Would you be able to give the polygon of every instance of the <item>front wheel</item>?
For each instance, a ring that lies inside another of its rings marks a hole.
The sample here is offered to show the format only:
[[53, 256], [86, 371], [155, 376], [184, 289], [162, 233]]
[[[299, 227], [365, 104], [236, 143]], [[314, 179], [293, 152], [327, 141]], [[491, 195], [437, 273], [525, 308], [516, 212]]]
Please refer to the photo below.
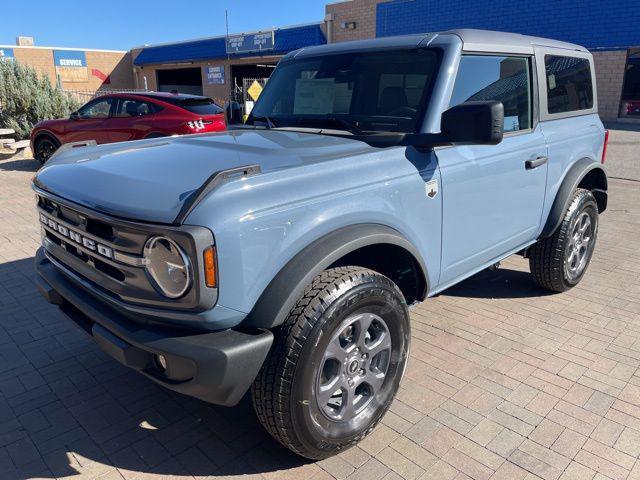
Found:
[[325, 458], [353, 445], [370, 433], [389, 407], [398, 389], [407, 361], [410, 339], [409, 314], [403, 295], [392, 281], [379, 273], [358, 267], [341, 267], [327, 270], [317, 276], [307, 288], [278, 333], [270, 354], [252, 388], [254, 408], [262, 424], [276, 440], [299, 455], [312, 459]]
[[584, 275], [592, 256], [596, 241], [598, 225], [598, 209], [596, 200], [591, 191], [584, 189], [576, 189], [562, 222], [552, 236], [540, 240], [531, 247], [529, 254], [530, 269], [537, 284], [546, 289], [557, 292], [563, 292], [578, 284]]
[[52, 138], [48, 136], [44, 136], [35, 142], [34, 149], [34, 156], [37, 161], [42, 165], [44, 165], [60, 146], [58, 142]]

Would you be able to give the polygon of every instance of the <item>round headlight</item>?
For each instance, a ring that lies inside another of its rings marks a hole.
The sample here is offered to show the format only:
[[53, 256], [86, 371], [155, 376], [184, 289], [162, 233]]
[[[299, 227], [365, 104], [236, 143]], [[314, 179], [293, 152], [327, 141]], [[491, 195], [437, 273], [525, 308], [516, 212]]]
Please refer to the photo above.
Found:
[[178, 298], [185, 294], [191, 285], [191, 277], [190, 264], [187, 256], [183, 251], [173, 240], [161, 236], [157, 236], [148, 240], [145, 246], [144, 251], [145, 267], [147, 272], [153, 281], [157, 290], [165, 296], [169, 298]]

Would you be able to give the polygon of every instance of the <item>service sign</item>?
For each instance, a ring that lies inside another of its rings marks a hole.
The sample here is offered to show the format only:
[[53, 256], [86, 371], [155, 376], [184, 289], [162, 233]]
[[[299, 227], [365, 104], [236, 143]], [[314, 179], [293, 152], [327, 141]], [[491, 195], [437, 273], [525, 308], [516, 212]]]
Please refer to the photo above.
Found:
[[275, 45], [274, 38], [274, 31], [270, 31], [268, 32], [261, 32], [249, 34], [238, 35], [227, 37], [226, 46], [226, 51], [231, 54], [238, 53], [255, 52], [265, 50], [273, 50]]
[[55, 67], [58, 78], [63, 82], [84, 82], [88, 81], [88, 73], [87, 68], [86, 55], [84, 51], [68, 50], [54, 50], [53, 53]]
[[217, 66], [210, 66], [206, 67], [206, 72], [207, 82], [209, 85], [218, 84], [225, 84], [225, 73], [223, 64]]
[[0, 47], [0, 61], [4, 61], [11, 62], [14, 60], [14, 52], [13, 48], [8, 48]]
[[84, 51], [64, 50], [53, 50], [54, 59], [55, 67], [87, 67], [86, 59], [86, 55]]

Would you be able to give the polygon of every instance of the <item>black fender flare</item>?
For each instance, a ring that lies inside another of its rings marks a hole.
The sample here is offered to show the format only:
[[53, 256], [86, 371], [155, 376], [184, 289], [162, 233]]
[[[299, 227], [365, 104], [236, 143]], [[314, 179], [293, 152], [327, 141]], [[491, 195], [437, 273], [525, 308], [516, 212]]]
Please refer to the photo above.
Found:
[[242, 325], [263, 328], [272, 328], [282, 324], [295, 304], [302, 295], [307, 285], [322, 271], [349, 253], [366, 246], [377, 244], [391, 244], [403, 248], [413, 256], [422, 271], [425, 288], [423, 298], [428, 290], [428, 278], [426, 266], [416, 247], [397, 230], [381, 224], [357, 224], [338, 229], [314, 241], [299, 252], [283, 267], [265, 289]]
[[539, 238], [545, 238], [551, 236], [561, 223], [565, 212], [569, 205], [573, 193], [582, 181], [591, 171], [600, 170], [604, 176], [605, 188], [591, 188], [592, 192], [600, 197], [599, 206], [602, 202], [601, 213], [606, 208], [607, 198], [606, 173], [600, 164], [592, 159], [588, 158], [582, 158], [574, 163], [569, 169], [564, 178], [558, 190], [546, 221], [545, 225]]

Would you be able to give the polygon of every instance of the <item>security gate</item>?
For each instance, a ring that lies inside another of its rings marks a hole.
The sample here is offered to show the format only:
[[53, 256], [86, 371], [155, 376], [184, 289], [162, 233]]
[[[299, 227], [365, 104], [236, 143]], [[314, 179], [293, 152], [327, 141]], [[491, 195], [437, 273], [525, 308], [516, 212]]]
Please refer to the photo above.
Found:
[[245, 118], [249, 115], [262, 90], [268, 81], [268, 78], [246, 78], [242, 78], [242, 86], [238, 85], [234, 85], [233, 100], [243, 106], [243, 111]]

